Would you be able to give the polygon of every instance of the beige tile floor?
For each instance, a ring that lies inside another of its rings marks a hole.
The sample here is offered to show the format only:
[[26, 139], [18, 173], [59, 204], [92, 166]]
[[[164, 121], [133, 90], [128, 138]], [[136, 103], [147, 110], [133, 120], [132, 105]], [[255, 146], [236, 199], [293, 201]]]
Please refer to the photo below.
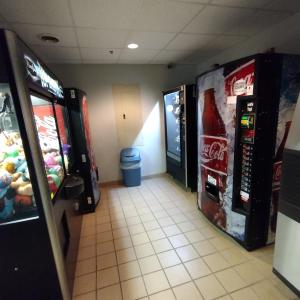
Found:
[[144, 180], [140, 187], [127, 188], [120, 186], [105, 187], [102, 191], [101, 203], [94, 214], [84, 215], [76, 273], [73, 300], [128, 300], [135, 299], [166, 300], [194, 300], [198, 299], [243, 300], [277, 300], [298, 298], [272, 273], [273, 246], [271, 246], [249, 253], [232, 240], [209, 223], [197, 208], [195, 195], [185, 191], [167, 176]]

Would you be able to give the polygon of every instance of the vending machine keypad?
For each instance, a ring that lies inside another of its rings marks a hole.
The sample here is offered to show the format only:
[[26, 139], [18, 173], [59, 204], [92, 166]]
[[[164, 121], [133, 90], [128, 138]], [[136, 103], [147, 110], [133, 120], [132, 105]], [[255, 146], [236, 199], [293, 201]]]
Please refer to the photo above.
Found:
[[253, 146], [248, 144], [242, 144], [242, 165], [241, 180], [241, 184], [240, 197], [242, 201], [248, 202], [251, 189], [251, 174], [253, 158]]
[[241, 166], [241, 170], [240, 174], [241, 178], [239, 196], [241, 202], [246, 203], [250, 200], [251, 188], [252, 168], [254, 153], [255, 126], [255, 122], [256, 116], [254, 110], [254, 102], [250, 102], [245, 104], [242, 110], [242, 113], [240, 121], [240, 129], [241, 133], [240, 136]]

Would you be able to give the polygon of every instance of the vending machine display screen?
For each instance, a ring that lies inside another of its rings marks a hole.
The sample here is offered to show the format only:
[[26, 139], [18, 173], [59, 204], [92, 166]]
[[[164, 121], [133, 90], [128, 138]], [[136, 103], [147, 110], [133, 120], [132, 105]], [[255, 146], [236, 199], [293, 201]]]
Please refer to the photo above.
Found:
[[255, 115], [253, 114], [244, 114], [243, 116], [242, 114], [240, 125], [242, 130], [241, 135], [242, 133], [241, 139], [242, 137], [241, 141], [244, 143], [254, 143], [255, 131]]
[[179, 91], [164, 95], [165, 113], [166, 118], [167, 150], [167, 155], [180, 162], [181, 160], [181, 141], [180, 124], [181, 120], [180, 119], [181, 109], [180, 102]]

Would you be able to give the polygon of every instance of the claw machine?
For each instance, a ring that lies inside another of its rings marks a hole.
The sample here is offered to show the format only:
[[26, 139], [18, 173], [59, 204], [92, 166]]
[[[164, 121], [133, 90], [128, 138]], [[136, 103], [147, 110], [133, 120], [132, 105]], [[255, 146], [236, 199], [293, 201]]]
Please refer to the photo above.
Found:
[[[74, 272], [74, 257], [79, 241], [74, 234], [74, 227], [79, 233], [81, 228], [80, 217], [74, 224], [70, 217], [69, 209], [73, 202], [70, 198], [81, 194], [84, 186], [80, 180], [72, 177], [69, 173], [70, 147], [67, 135], [67, 123], [62, 111], [63, 91], [62, 84], [55, 76], [13, 32], [8, 30], [0, 30], [0, 238], [1, 242], [0, 253], [0, 286], [2, 299], [71, 299], [72, 285], [72, 280]], [[75, 180], [75, 189], [70, 187]], [[71, 263], [69, 258], [71, 253], [73, 258]]]
[[76, 88], [68, 88], [64, 89], [66, 105], [68, 113], [70, 124], [73, 148], [74, 148], [74, 160], [73, 171], [78, 173], [84, 178], [85, 186], [84, 197], [79, 207], [80, 211], [86, 213], [95, 211], [97, 205], [100, 200], [99, 175], [98, 169], [94, 152], [90, 130], [88, 111], [88, 102], [86, 93]]

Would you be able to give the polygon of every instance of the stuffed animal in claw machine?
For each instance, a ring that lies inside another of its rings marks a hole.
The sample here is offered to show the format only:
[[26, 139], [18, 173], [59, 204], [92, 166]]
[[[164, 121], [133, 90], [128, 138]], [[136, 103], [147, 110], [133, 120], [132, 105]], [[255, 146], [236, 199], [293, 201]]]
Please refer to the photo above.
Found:
[[31, 196], [33, 195], [32, 185], [29, 177], [28, 167], [24, 173], [15, 173], [14, 181], [10, 184], [11, 187], [16, 190], [16, 193], [20, 195]]
[[29, 173], [28, 169], [26, 164], [26, 169], [21, 173], [15, 173], [14, 181], [12, 182], [10, 186], [16, 191], [15, 202], [16, 204], [25, 206], [29, 206], [33, 204], [33, 194], [32, 185], [30, 180]]
[[11, 183], [13, 179], [11, 175], [6, 171], [1, 171], [0, 176], [0, 220], [6, 220], [13, 216], [14, 212], [14, 208], [15, 192], [10, 186]]

